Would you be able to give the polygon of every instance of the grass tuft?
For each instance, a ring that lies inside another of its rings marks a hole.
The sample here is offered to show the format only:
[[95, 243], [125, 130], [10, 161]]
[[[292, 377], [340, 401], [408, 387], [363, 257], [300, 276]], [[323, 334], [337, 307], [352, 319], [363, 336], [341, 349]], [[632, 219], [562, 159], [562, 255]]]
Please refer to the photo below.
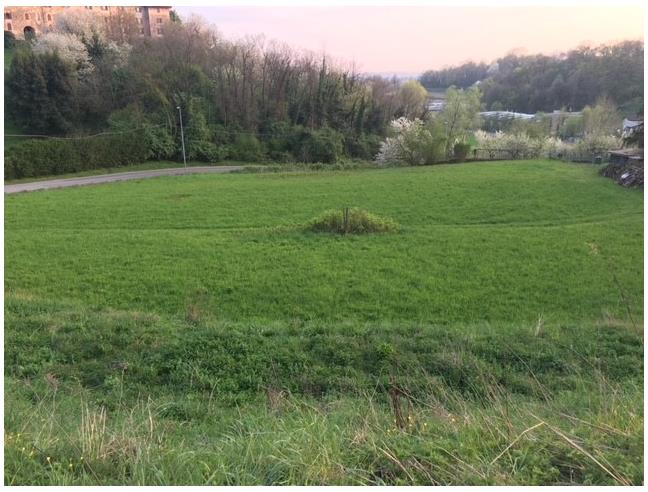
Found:
[[325, 232], [339, 234], [358, 234], [381, 233], [392, 232], [397, 230], [397, 224], [390, 219], [381, 217], [359, 208], [347, 208], [349, 207], [338, 210], [329, 210], [309, 223], [309, 229], [314, 232]]

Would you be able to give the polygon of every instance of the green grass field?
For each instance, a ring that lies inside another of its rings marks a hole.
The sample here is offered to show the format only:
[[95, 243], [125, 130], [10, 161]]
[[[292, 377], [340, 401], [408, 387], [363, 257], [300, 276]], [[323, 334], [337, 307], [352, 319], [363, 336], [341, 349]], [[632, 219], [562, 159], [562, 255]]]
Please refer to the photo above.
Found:
[[[643, 192], [621, 188], [589, 166], [545, 161], [520, 161], [374, 170], [186, 176], [5, 196], [5, 482], [13, 484], [557, 484], [564, 483], [637, 484], [643, 482]], [[305, 225], [324, 210], [359, 207], [399, 223], [398, 232], [354, 237], [308, 232]]]

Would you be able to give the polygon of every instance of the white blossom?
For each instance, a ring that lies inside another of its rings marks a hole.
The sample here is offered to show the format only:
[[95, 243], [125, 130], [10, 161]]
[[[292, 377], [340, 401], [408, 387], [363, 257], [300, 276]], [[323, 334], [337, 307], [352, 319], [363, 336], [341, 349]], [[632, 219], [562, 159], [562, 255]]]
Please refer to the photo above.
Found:
[[48, 54], [56, 52], [61, 59], [75, 68], [80, 76], [86, 75], [93, 71], [94, 67], [91, 63], [86, 46], [73, 34], [50, 32], [38, 37], [32, 51], [37, 54]]

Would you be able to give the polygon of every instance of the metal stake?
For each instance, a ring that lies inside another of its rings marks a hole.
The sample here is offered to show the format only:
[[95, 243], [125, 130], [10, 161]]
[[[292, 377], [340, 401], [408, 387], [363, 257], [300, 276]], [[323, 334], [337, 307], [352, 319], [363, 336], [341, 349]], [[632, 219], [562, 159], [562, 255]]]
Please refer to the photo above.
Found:
[[182, 117], [181, 108], [180, 106], [176, 106], [179, 112], [181, 131], [182, 148], [184, 167], [186, 168], [187, 166], [185, 148], [184, 136], [183, 127]]

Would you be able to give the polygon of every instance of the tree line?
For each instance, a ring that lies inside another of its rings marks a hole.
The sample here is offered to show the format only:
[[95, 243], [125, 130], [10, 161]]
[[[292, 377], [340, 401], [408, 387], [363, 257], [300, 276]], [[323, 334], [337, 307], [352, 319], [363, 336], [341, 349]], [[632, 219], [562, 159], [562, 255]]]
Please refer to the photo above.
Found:
[[[142, 127], [150, 159], [177, 158], [180, 151], [179, 107], [184, 121], [188, 156], [192, 160], [215, 161], [224, 159], [323, 162], [332, 162], [342, 157], [374, 158], [391, 120], [400, 116], [419, 117], [425, 112], [426, 94], [420, 85], [413, 87], [378, 77], [363, 77], [350, 66], [335, 63], [324, 54], [299, 52], [261, 37], [250, 37], [237, 41], [226, 40], [198, 19], [168, 24], [161, 38], [141, 38], [129, 29], [102, 28], [84, 18], [60, 16], [56, 30], [16, 49], [6, 80], [6, 107], [10, 121], [27, 133], [69, 136], [104, 130], [119, 131]], [[125, 18], [124, 26], [133, 25]]]
[[528, 113], [547, 112], [562, 108], [578, 111], [604, 97], [612, 99], [623, 114], [628, 115], [643, 113], [643, 94], [644, 50], [642, 41], [627, 41], [616, 44], [593, 47], [585, 46], [557, 55], [531, 55], [523, 56], [512, 54], [499, 58], [491, 64], [469, 62], [459, 66], [427, 71], [421, 75], [420, 81], [428, 90], [454, 86], [466, 88], [478, 82], [480, 88], [485, 109], [492, 110], [511, 110]]

